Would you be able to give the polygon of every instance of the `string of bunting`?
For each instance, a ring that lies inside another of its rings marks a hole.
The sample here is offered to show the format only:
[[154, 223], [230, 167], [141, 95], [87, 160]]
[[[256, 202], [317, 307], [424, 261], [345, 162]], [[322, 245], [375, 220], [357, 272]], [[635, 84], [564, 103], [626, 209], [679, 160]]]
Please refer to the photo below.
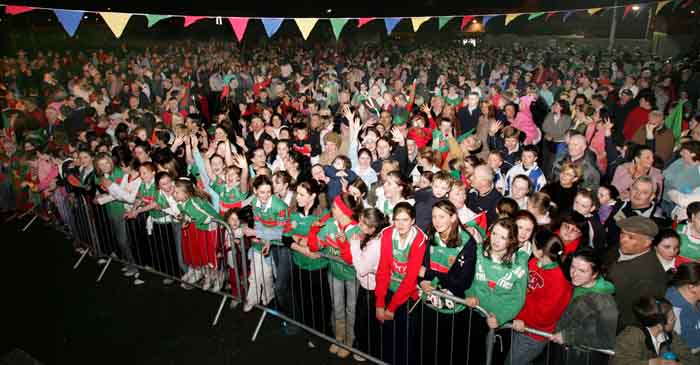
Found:
[[227, 19], [238, 41], [242, 41], [248, 24], [251, 19], [257, 19], [261, 21], [268, 37], [273, 37], [285, 20], [294, 20], [302, 36], [306, 40], [319, 20], [329, 20], [336, 41], [340, 36], [342, 31], [350, 20], [356, 20], [358, 29], [371, 21], [380, 20], [384, 22], [387, 34], [391, 34], [400, 21], [410, 19], [413, 31], [417, 32], [422, 25], [433, 18], [438, 18], [438, 29], [441, 30], [447, 23], [456, 18], [461, 18], [461, 27], [462, 31], [471, 22], [476, 21], [476, 17], [481, 17], [481, 24], [485, 27], [488, 22], [496, 17], [504, 16], [505, 27], [518, 18], [525, 17], [530, 21], [543, 17], [545, 22], [557, 14], [563, 14], [563, 23], [574, 13], [586, 13], [591, 16], [599, 15], [613, 8], [624, 8], [623, 15], [624, 20], [631, 11], [648, 7], [657, 14], [668, 5], [672, 4], [671, 11], [675, 12], [678, 7], [687, 8], [696, 0], [661, 0], [661, 1], [641, 3], [636, 5], [628, 5], [549, 11], [494, 14], [485, 14], [409, 17], [384, 17], [336, 18], [286, 18], [204, 16], [131, 13], [104, 11], [92, 12], [94, 11], [10, 5], [5, 5], [5, 14], [12, 15], [17, 15], [37, 10], [47, 10], [53, 12], [64, 29], [70, 37], [74, 36], [86, 12], [100, 14], [116, 38], [120, 38], [127, 24], [132, 16], [146, 16], [148, 29], [152, 27], [162, 20], [170, 18], [183, 18], [185, 28], [203, 19], [217, 19], [217, 25], [223, 17]]

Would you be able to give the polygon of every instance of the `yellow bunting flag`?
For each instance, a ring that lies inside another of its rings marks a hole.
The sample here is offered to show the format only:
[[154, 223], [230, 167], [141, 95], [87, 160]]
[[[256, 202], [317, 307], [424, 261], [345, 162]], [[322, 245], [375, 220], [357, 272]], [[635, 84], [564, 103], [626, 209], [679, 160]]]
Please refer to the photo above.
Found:
[[120, 38], [132, 14], [127, 13], [107, 12], [100, 12], [100, 14], [105, 21], [116, 38]]
[[301, 32], [304, 39], [305, 40], [306, 40], [314, 27], [318, 20], [318, 18], [295, 18], [295, 21]]
[[656, 6], [655, 14], [657, 14], [667, 5], [672, 1], [670, 0], [665, 0], [657, 3], [657, 8]]
[[420, 26], [425, 22], [431, 18], [429, 17], [413, 17], [412, 16], [411, 21], [413, 27], [413, 31], [416, 32], [417, 32]]
[[591, 8], [586, 11], [592, 16], [593, 15], [594, 15], [604, 9], [602, 8]]
[[515, 19], [524, 14], [518, 13], [514, 14], [506, 14], [505, 21], [505, 23], [506, 27], [510, 23]]

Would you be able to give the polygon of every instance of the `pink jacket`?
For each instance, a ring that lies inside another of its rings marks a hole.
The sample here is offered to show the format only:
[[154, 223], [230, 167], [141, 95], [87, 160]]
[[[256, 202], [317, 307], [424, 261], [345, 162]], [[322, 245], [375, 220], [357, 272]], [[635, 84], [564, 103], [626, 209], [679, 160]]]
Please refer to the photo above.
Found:
[[519, 110], [512, 124], [512, 126], [523, 132], [526, 136], [524, 144], [533, 144], [538, 142], [541, 138], [541, 133], [540, 131], [534, 122], [532, 114], [530, 110], [530, 106], [534, 100], [533, 96], [526, 95], [521, 97], [519, 103]]

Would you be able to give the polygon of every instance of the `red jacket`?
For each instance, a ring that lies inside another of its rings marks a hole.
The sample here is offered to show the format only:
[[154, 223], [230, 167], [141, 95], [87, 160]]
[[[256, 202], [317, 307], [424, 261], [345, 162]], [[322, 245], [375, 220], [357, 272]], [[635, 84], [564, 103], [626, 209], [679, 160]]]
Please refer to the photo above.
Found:
[[392, 276], [393, 260], [393, 246], [392, 242], [393, 226], [385, 228], [382, 232], [380, 242], [381, 246], [380, 251], [380, 257], [376, 274], [376, 285], [375, 292], [377, 308], [386, 308], [387, 310], [395, 313], [397, 308], [406, 302], [409, 297], [418, 300], [417, 284], [418, 274], [423, 261], [424, 256], [427, 245], [425, 235], [419, 228], [415, 227], [417, 231], [416, 237], [410, 245], [406, 274], [403, 280], [394, 294], [390, 303], [386, 305], [386, 296]]
[[[551, 333], [553, 333], [560, 318], [570, 301], [573, 289], [565, 277], [559, 266], [547, 269], [538, 267], [536, 258], [532, 258], [529, 262], [529, 276], [527, 292], [524, 305], [520, 312], [515, 319], [524, 321], [526, 326], [535, 329]], [[536, 335], [529, 334], [527, 335], [538, 341], [544, 341], [544, 338]]]
[[631, 140], [638, 129], [644, 125], [645, 125], [648, 120], [649, 114], [651, 111], [638, 106], [637, 106], [628, 114], [625, 120], [623, 129], [623, 133], [625, 140]]

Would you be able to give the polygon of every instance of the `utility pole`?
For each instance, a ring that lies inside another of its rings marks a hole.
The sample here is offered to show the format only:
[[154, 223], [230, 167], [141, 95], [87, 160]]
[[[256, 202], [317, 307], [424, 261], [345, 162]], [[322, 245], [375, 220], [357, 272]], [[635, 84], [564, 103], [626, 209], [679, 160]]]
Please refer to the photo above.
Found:
[[612, 15], [611, 25], [609, 35], [609, 40], [608, 49], [609, 53], [613, 49], [615, 41], [617, 24], [617, 10], [618, 12], [617, 4], [617, 0], [615, 0]]
[[653, 36], [655, 29], [656, 12], [654, 6], [648, 6], [649, 14], [645, 34], [645, 38], [649, 43], [649, 49], [652, 54], [655, 53], [655, 47], [654, 43]]

